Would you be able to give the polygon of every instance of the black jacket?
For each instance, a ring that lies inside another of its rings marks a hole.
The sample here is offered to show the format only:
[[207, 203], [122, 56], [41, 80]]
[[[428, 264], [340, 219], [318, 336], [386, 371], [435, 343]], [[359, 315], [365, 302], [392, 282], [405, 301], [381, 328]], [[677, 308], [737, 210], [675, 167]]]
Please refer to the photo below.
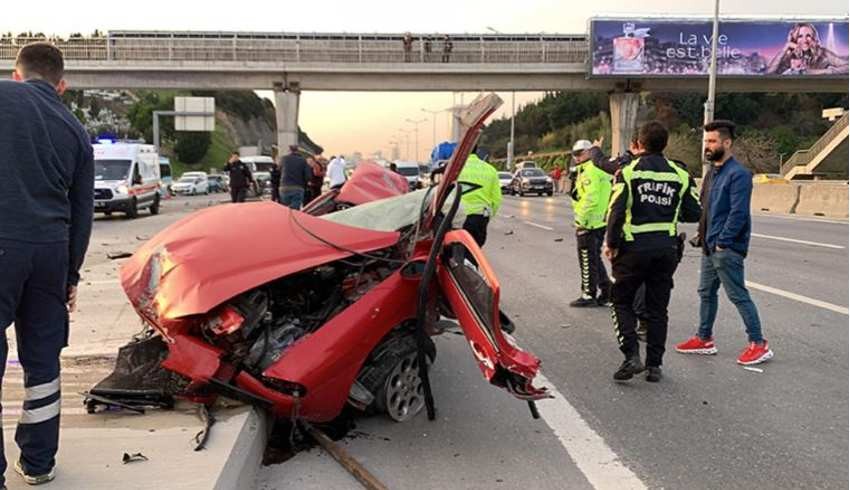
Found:
[[283, 158], [281, 166], [282, 170], [282, 186], [285, 187], [305, 189], [313, 174], [312, 170], [304, 157], [295, 153], [291, 153]]
[[[626, 242], [623, 235], [629, 190], [632, 196], [632, 224], [637, 225], [656, 222], [672, 222], [677, 208], [679, 212], [677, 222], [696, 222], [700, 219], [701, 209], [693, 178], [688, 177], [688, 188], [680, 200], [681, 183], [675, 182], [657, 183], [646, 179], [636, 178], [631, 179], [631, 189], [624, 188], [626, 184], [622, 173], [618, 173], [615, 182], [615, 187], [609, 207], [606, 241], [608, 247], [613, 249], [626, 248], [630, 250], [643, 250], [677, 246], [676, 237], [664, 231], [634, 234], [634, 241]], [[664, 156], [659, 153], [642, 155], [635, 166], [635, 171], [673, 172]], [[682, 162], [673, 162], [683, 168]]]
[[0, 238], [33, 243], [69, 242], [68, 285], [77, 285], [79, 273], [88, 245], [92, 228], [94, 199], [94, 174], [93, 151], [86, 130], [65, 106], [53, 86], [41, 79], [26, 82], [0, 81], [0, 212]]
[[236, 162], [231, 163], [229, 162], [225, 165], [224, 170], [229, 173], [230, 185], [231, 189], [240, 189], [248, 187], [249, 183], [253, 181], [253, 177], [248, 165], [238, 159]]

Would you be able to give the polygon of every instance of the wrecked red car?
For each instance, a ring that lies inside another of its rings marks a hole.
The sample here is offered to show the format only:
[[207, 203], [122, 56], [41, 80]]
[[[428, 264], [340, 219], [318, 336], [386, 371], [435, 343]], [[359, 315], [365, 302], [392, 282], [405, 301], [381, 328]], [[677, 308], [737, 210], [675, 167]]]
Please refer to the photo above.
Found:
[[[132, 304], [161, 347], [153, 356], [140, 356], [130, 343], [119, 355], [115, 374], [91, 392], [96, 399], [130, 403], [134, 394], [115, 380], [160, 365], [181, 395], [202, 399], [222, 395], [266, 406], [278, 417], [298, 417], [313, 422], [327, 422], [338, 416], [347, 404], [367, 412], [384, 412], [397, 422], [409, 419], [426, 407], [430, 418], [435, 417], [427, 370], [437, 354], [431, 336], [442, 333], [445, 318], [456, 319], [486, 380], [534, 406], [532, 401], [549, 396], [546, 391], [531, 384], [539, 370], [539, 359], [518, 347], [508, 332], [514, 327], [500, 308], [500, 284], [484, 254], [467, 232], [451, 228], [461, 200], [456, 180], [486, 118], [502, 103], [496, 96], [488, 94], [472, 103], [461, 120], [467, 129], [438, 186], [408, 193], [406, 182], [376, 164], [364, 164], [341, 190], [321, 196], [299, 213], [272, 202], [225, 205], [202, 210], [168, 227], [141, 247], [121, 269], [121, 283]], [[157, 397], [147, 389], [169, 383], [159, 381], [136, 387], [136, 399]]]

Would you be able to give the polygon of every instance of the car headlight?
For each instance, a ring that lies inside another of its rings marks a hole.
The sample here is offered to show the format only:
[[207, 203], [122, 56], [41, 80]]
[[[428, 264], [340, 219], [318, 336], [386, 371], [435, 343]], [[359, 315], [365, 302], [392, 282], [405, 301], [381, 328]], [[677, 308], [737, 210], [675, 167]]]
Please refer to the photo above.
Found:
[[553, 179], [550, 177], [546, 177], [546, 182], [550, 184], [553, 183]]
[[129, 190], [128, 186], [124, 185], [120, 185], [115, 189], [117, 194], [128, 194]]

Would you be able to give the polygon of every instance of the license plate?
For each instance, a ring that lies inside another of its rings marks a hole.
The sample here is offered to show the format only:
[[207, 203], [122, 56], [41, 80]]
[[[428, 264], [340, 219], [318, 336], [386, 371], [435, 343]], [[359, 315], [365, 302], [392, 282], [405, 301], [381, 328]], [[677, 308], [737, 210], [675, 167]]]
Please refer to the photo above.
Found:
[[97, 209], [101, 208], [105, 208], [106, 207], [106, 203], [102, 202], [95, 202], [95, 208]]

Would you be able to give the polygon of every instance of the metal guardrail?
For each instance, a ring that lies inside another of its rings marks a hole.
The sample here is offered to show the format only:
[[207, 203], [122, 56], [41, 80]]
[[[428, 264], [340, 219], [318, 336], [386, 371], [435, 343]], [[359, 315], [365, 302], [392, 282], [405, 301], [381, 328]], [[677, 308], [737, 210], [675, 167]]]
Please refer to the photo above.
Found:
[[[247, 33], [219, 34], [163, 33], [139, 34], [94, 38], [47, 39], [59, 47], [68, 61], [128, 61], [195, 62], [223, 61], [240, 62], [285, 62], [371, 64], [377, 63], [460, 64], [552, 64], [585, 62], [589, 53], [588, 42], [585, 36], [483, 36], [460, 35], [450, 38], [451, 47], [449, 52], [442, 37], [427, 41], [426, 36], [414, 36], [410, 50], [405, 50], [401, 37], [389, 35], [311, 35], [291, 34], [263, 35]], [[14, 60], [20, 46], [46, 38], [0, 38], [0, 60]]]
[[845, 112], [843, 116], [832, 125], [829, 130], [822, 135], [810, 148], [796, 151], [781, 167], [781, 174], [785, 177], [795, 166], [808, 165], [814, 157], [818, 155], [842, 130], [848, 127], [848, 117], [850, 113]]

